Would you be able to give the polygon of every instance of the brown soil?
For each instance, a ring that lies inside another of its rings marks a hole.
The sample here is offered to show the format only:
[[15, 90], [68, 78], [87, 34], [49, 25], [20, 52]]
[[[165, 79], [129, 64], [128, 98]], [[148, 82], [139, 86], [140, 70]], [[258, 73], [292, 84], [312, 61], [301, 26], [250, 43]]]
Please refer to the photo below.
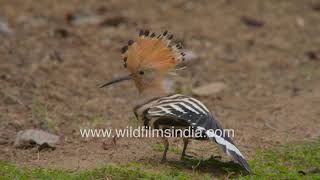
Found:
[[[280, 1], [276, 0], [262, 1], [249, 0], [185, 1], [119, 1], [78, 0], [60, 1], [45, 0], [37, 2], [30, 0], [0, 1], [0, 20], [7, 20], [13, 32], [9, 34], [0, 34], [0, 125], [0, 160], [21, 166], [62, 168], [71, 171], [90, 169], [106, 163], [127, 163], [137, 161], [145, 164], [160, 161], [162, 153], [155, 150], [153, 145], [162, 141], [158, 139], [140, 139], [122, 138], [117, 141], [117, 145], [106, 150], [101, 147], [105, 139], [80, 139], [79, 127], [124, 128], [129, 125], [136, 125], [131, 109], [138, 92], [129, 81], [107, 89], [99, 89], [98, 86], [114, 77], [125, 73], [120, 56], [119, 48], [137, 35], [138, 29], [145, 28], [158, 32], [167, 29], [183, 42], [185, 49], [191, 50], [199, 56], [175, 81], [187, 93], [190, 88], [217, 81], [226, 83], [227, 88], [222, 95], [209, 97], [199, 97], [219, 119], [226, 128], [234, 128], [236, 132], [235, 142], [249, 159], [254, 158], [256, 148], [272, 148], [279, 144], [294, 143], [312, 140], [320, 136], [320, 26], [320, 11], [312, 6], [317, 2], [310, 0]], [[64, 141], [53, 151], [45, 151], [38, 154], [35, 149], [15, 149], [11, 143], [18, 131], [29, 128], [39, 128], [59, 134]], [[188, 151], [191, 155], [201, 158], [222, 154], [215, 145], [207, 142], [193, 141]], [[168, 160], [179, 160], [179, 155], [170, 152]], [[181, 140], [172, 140], [175, 145], [182, 147]]]

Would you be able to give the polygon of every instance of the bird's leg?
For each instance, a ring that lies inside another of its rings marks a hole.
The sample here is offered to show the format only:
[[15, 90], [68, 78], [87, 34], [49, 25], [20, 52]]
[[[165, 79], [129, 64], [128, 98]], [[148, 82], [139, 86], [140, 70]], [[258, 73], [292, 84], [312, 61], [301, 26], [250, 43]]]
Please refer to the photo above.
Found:
[[188, 139], [187, 138], [183, 138], [183, 142], [184, 144], [181, 156], [181, 159], [185, 159], [183, 158], [188, 155], [186, 155], [186, 150], [188, 143]]
[[165, 149], [164, 150], [163, 156], [161, 162], [163, 162], [161, 163], [166, 162], [166, 155], [169, 148], [169, 143], [168, 138], [164, 137], [162, 137], [162, 138], [164, 145]]

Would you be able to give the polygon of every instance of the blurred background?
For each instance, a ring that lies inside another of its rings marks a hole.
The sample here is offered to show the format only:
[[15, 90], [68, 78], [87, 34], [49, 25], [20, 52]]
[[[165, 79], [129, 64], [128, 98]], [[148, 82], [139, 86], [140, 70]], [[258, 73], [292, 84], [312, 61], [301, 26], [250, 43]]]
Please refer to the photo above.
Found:
[[[252, 159], [257, 148], [270, 148], [282, 144], [308, 141], [319, 138], [320, 132], [320, 2], [315, 0], [270, 0], [266, 1], [248, 0], [208, 0], [198, 1], [184, 0], [168, 1], [130, 0], [126, 1], [106, 0], [44, 0], [40, 1], [26, 0], [0, 0], [0, 161], [8, 162], [19, 166], [59, 168], [74, 171], [95, 168], [98, 164], [139, 162], [145, 164], [160, 160], [162, 152], [157, 150], [156, 143], [162, 141], [157, 139], [119, 139], [116, 146], [107, 139], [80, 139], [79, 128], [83, 127], [104, 128], [124, 128], [130, 125], [141, 125], [133, 119], [132, 107], [138, 92], [130, 81], [105, 89], [97, 88], [104, 82], [125, 73], [119, 49], [130, 39], [135, 39], [140, 29], [148, 29], [157, 33], [167, 30], [174, 35], [174, 39], [183, 43], [189, 67], [174, 78], [174, 91], [195, 96], [206, 104], [226, 128], [235, 128], [235, 141], [248, 159]], [[60, 141], [53, 150], [42, 151], [39, 159], [38, 151], [33, 148], [18, 148], [13, 145], [17, 132], [28, 129], [38, 129], [60, 136]], [[189, 147], [189, 154], [201, 158], [222, 154], [215, 145], [204, 142], [193, 142]], [[173, 147], [182, 148], [182, 142], [178, 139], [172, 139]], [[179, 160], [179, 154], [169, 153], [169, 159]]]

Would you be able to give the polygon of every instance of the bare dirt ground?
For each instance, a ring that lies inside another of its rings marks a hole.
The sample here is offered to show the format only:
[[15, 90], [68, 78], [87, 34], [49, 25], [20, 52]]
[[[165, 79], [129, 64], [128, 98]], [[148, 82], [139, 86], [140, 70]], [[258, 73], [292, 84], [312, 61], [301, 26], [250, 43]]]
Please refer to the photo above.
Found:
[[[209, 82], [224, 82], [228, 87], [220, 96], [199, 97], [218, 118], [226, 128], [232, 128], [236, 130], [235, 142], [249, 159], [254, 158], [256, 148], [272, 148], [280, 144], [310, 141], [320, 136], [320, 10], [319, 1], [303, 0], [276, 0], [262, 1], [246, 0], [188, 1], [111, 1], [85, 0], [53, 1], [11, 0], [0, 2], [0, 20], [8, 22], [12, 33], [0, 33], [0, 160], [21, 166], [34, 167], [51, 167], [75, 171], [94, 168], [107, 163], [119, 163], [126, 164], [130, 162], [152, 163], [160, 161], [162, 153], [154, 150], [154, 144], [162, 142], [158, 139], [142, 139], [122, 138], [117, 141], [117, 145], [106, 150], [101, 147], [105, 139], [81, 139], [79, 133], [79, 128], [84, 127], [109, 128], [124, 128], [129, 125], [136, 125], [131, 109], [138, 92], [130, 81], [107, 89], [99, 89], [98, 86], [115, 76], [126, 74], [120, 57], [119, 48], [126, 44], [128, 39], [135, 38], [139, 29], [149, 29], [158, 32], [168, 29], [179, 40], [183, 42], [185, 49], [193, 51], [199, 56], [175, 81], [175, 85], [187, 93], [189, 89], [203, 85]], [[61, 135], [63, 142], [53, 151], [41, 152], [39, 158], [36, 149], [17, 149], [11, 144], [17, 132], [28, 128], [39, 128]], [[201, 158], [222, 154], [213, 143], [193, 141], [190, 146], [189, 154]], [[168, 159], [178, 161], [179, 155], [170, 152]], [[179, 140], [171, 140], [176, 146], [181, 147], [183, 143]]]

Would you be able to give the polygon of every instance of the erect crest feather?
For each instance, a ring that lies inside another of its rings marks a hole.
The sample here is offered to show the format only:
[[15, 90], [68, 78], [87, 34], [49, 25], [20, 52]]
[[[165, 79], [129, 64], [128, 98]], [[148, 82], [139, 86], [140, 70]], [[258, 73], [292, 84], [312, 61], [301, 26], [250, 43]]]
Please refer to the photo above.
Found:
[[157, 37], [155, 33], [152, 33], [148, 30], [140, 30], [139, 37], [135, 40], [137, 41], [129, 40], [127, 46], [122, 47], [122, 54], [124, 62], [124, 66], [132, 73], [136, 73], [139, 68], [147, 68], [151, 69], [160, 73], [165, 73], [175, 69], [177, 65], [184, 61], [184, 53], [180, 51], [182, 47], [180, 43], [173, 45], [171, 44], [171, 40], [173, 37], [173, 35], [169, 35], [167, 31], [165, 31]]

